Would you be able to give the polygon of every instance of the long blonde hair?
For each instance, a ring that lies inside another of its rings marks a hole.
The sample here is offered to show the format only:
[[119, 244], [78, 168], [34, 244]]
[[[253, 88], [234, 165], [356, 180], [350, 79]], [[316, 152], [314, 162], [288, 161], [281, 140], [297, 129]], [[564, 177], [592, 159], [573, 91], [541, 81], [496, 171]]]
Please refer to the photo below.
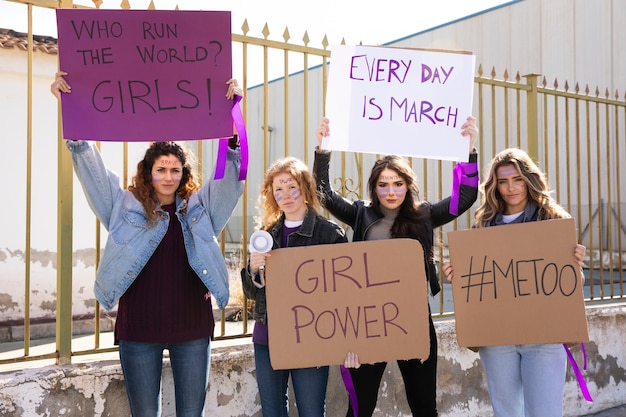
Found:
[[513, 165], [526, 183], [528, 192], [528, 199], [536, 204], [539, 209], [538, 220], [542, 220], [558, 218], [567, 218], [571, 217], [567, 211], [556, 202], [550, 193], [547, 179], [545, 174], [530, 157], [525, 151], [517, 148], [509, 148], [500, 152], [492, 159], [487, 178], [480, 186], [480, 191], [484, 197], [483, 201], [475, 213], [475, 222], [474, 227], [485, 227], [499, 213], [503, 213], [507, 205], [497, 189], [497, 171], [499, 167], [506, 165]]
[[317, 192], [315, 180], [313, 176], [304, 162], [294, 157], [287, 157], [276, 161], [272, 165], [266, 172], [259, 197], [258, 206], [261, 212], [261, 216], [256, 218], [257, 227], [265, 231], [272, 227], [278, 220], [283, 213], [274, 197], [273, 190], [273, 181], [276, 176], [283, 173], [289, 173], [297, 182], [306, 205], [317, 213], [321, 212], [321, 203]]

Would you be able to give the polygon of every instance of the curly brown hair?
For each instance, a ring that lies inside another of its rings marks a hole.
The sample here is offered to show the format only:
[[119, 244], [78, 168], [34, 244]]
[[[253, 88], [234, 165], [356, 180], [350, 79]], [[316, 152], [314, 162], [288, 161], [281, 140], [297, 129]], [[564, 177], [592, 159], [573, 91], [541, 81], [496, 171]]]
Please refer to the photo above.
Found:
[[182, 177], [178, 188], [175, 193], [187, 202], [192, 194], [200, 188], [200, 185], [195, 181], [191, 163], [193, 155], [190, 151], [177, 143], [169, 141], [170, 142], [156, 142], [152, 143], [145, 153], [144, 157], [137, 165], [137, 171], [130, 184], [128, 189], [143, 206], [150, 225], [154, 225], [156, 218], [156, 211], [157, 201], [154, 187], [152, 183], [152, 170], [154, 163], [159, 157], [173, 155], [181, 162], [182, 168]]

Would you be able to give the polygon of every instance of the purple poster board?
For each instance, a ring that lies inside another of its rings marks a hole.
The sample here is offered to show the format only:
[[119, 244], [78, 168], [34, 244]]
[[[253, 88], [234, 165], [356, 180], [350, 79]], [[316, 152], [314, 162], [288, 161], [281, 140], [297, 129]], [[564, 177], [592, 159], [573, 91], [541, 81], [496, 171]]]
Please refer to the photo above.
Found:
[[227, 83], [232, 74], [231, 13], [226, 11], [195, 11], [58, 9], [57, 14], [60, 68], [69, 74], [66, 78], [73, 91], [62, 96], [63, 133], [65, 138], [110, 141], [152, 141], [209, 139], [231, 136], [233, 123], [231, 115], [232, 101], [226, 99]]

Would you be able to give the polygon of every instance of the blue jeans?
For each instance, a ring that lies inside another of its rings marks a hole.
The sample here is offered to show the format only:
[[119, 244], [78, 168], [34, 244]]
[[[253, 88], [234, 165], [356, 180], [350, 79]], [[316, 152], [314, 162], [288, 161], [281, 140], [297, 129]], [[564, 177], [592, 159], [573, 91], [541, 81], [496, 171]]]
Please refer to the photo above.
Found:
[[176, 413], [177, 417], [202, 417], [208, 384], [210, 357], [210, 341], [208, 337], [188, 342], [168, 344], [132, 342], [120, 340], [119, 345], [119, 353], [128, 397], [131, 411], [133, 417], [157, 417], [161, 415], [161, 383], [163, 351], [168, 348], [173, 375], [175, 391]]
[[325, 413], [325, 399], [329, 370], [329, 366], [283, 370], [274, 370], [271, 365], [268, 345], [254, 344], [256, 376], [261, 402], [263, 417], [288, 417], [288, 379], [291, 374], [297, 409], [299, 417], [323, 417]]
[[514, 345], [481, 347], [479, 353], [487, 379], [488, 389], [494, 412], [494, 417], [562, 417], [564, 388], [567, 364], [566, 352], [562, 344], [535, 344], [533, 345]]

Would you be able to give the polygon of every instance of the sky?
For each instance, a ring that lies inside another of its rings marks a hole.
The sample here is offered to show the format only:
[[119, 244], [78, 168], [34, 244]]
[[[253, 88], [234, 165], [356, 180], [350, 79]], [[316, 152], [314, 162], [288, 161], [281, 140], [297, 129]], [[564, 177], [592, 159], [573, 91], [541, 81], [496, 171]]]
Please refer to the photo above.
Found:
[[[499, 0], [388, 0], [360, 0], [355, 2], [343, 0], [318, 0], [306, 2], [298, 2], [291, 0], [153, 0], [156, 9], [173, 10], [177, 7], [182, 10], [228, 10], [232, 12], [232, 33], [242, 33], [240, 28], [247, 17], [249, 28], [248, 36], [263, 37], [262, 30], [266, 22], [270, 31], [269, 39], [282, 41], [285, 27], [289, 29], [291, 43], [302, 44], [302, 39], [306, 30], [310, 39], [309, 46], [320, 47], [325, 34], [330, 45], [339, 44], [344, 38], [347, 45], [378, 45], [387, 43], [430, 28], [510, 2]], [[27, 31], [27, 8], [23, 4], [0, 0], [0, 28]], [[34, 34], [56, 36], [55, 14], [53, 10], [34, 7], [33, 16]], [[151, 0], [129, 0], [133, 9], [147, 9]], [[100, 8], [117, 9], [123, 0], [104, 0]], [[93, 7], [91, 0], [79, 0], [74, 3]]]

